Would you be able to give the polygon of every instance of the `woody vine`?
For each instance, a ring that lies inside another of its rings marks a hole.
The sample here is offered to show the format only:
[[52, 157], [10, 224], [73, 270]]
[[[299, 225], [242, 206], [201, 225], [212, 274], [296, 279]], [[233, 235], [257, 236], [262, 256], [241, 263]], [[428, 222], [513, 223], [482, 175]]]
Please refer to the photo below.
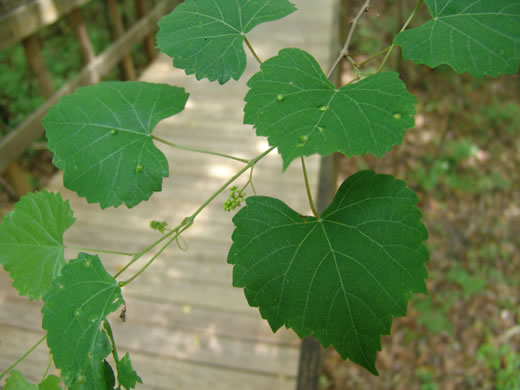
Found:
[[[367, 0], [353, 20], [347, 40], [332, 68], [325, 74], [311, 54], [296, 48], [281, 49], [277, 55], [262, 62], [246, 35], [258, 24], [281, 19], [296, 10], [288, 0], [243, 0], [231, 1], [187, 0], [159, 22], [158, 45], [161, 51], [173, 58], [173, 65], [198, 79], [206, 78], [221, 83], [240, 78], [246, 66], [245, 44], [261, 67], [247, 83], [249, 90], [245, 98], [244, 123], [253, 125], [258, 136], [267, 138], [270, 147], [251, 160], [195, 148], [157, 137], [152, 133], [158, 122], [182, 111], [190, 95], [180, 87], [142, 82], [104, 82], [79, 89], [52, 108], [43, 121], [55, 165], [64, 172], [64, 186], [102, 207], [135, 206], [161, 189], [163, 178], [168, 177], [168, 162], [154, 142], [197, 153], [205, 153], [240, 161], [245, 165], [190, 215], [169, 229], [163, 221], [151, 224], [162, 236], [138, 253], [83, 248], [76, 259], [65, 260], [63, 234], [74, 222], [73, 212], [60, 195], [44, 191], [30, 194], [21, 200], [0, 226], [0, 263], [10, 275], [19, 294], [44, 301], [42, 325], [47, 335], [0, 375], [8, 376], [4, 389], [14, 389], [21, 384], [30, 385], [15, 366], [44, 340], [50, 349], [50, 360], [61, 372], [61, 378], [44, 373], [40, 387], [59, 390], [61, 381], [68, 389], [131, 389], [143, 381], [133, 368], [128, 354], [120, 358], [107, 315], [119, 309], [123, 319], [126, 308], [122, 291], [140, 276], [170, 244], [175, 243], [217, 195], [230, 189], [232, 193], [224, 206], [228, 211], [240, 207], [233, 219], [235, 230], [227, 261], [233, 266], [233, 286], [243, 288], [248, 304], [257, 308], [275, 332], [283, 326], [293, 329], [301, 338], [312, 334], [324, 346], [333, 346], [344, 359], [349, 359], [377, 375], [376, 356], [381, 347], [381, 336], [390, 333], [393, 318], [405, 315], [411, 293], [426, 292], [427, 232], [416, 205], [418, 198], [403, 180], [369, 171], [357, 172], [342, 183], [330, 205], [320, 214], [315, 208], [307, 176], [304, 158], [314, 154], [324, 156], [337, 152], [350, 156], [371, 153], [379, 158], [401, 142], [406, 131], [414, 125], [416, 98], [409, 93], [397, 73], [383, 70], [393, 48], [400, 45], [404, 58], [432, 67], [447, 63], [458, 73], [467, 72], [477, 77], [517, 73], [520, 56], [520, 4], [515, 0], [477, 0], [470, 3], [447, 0], [419, 0], [390, 47], [358, 64], [350, 56], [349, 47], [358, 22], [372, 1]], [[254, 166], [276, 149], [281, 156], [284, 171], [291, 163], [300, 163], [312, 216], [303, 216], [278, 199], [257, 195], [252, 182]], [[345, 86], [336, 87], [328, 80], [342, 59], [347, 58], [358, 76]], [[105, 270], [98, 254], [113, 253], [130, 258], [124, 267], [113, 276]], [[432, 18], [417, 28], [408, 28], [416, 12], [425, 5]], [[138, 272], [128, 276], [129, 266], [154, 249], [155, 253]], [[380, 60], [376, 73], [362, 71], [367, 63]], [[236, 178], [249, 173], [247, 184], [241, 188], [234, 185]], [[116, 367], [111, 367], [106, 359], [111, 353]], [[246, 188], [256, 196], [245, 197]]]

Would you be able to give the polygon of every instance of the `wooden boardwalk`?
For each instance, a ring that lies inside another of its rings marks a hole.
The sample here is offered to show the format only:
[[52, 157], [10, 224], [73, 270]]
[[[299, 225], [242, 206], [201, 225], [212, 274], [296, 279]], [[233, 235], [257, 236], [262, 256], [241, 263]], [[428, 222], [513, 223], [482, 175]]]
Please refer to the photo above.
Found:
[[[233, 228], [232, 213], [224, 212], [222, 205], [228, 194], [222, 194], [196, 219], [195, 223], [183, 236], [189, 250], [184, 252], [172, 245], [147, 272], [123, 290], [128, 309], [126, 322], [122, 323], [115, 313], [112, 324], [121, 353], [130, 351], [134, 365], [145, 382], [137, 389], [271, 389], [294, 389], [299, 350], [299, 340], [292, 332], [284, 329], [274, 334], [256, 309], [249, 308], [242, 290], [231, 287], [232, 266], [226, 263]], [[90, 205], [62, 187], [61, 175], [56, 176], [48, 188], [53, 191], [60, 191], [70, 202], [78, 222], [65, 235], [65, 243], [69, 245], [117, 250], [138, 251], [156, 239], [159, 235], [148, 228], [150, 220], [167, 220], [172, 227], [191, 213], [235, 172], [241, 168], [241, 163], [217, 157], [186, 152], [160, 146], [170, 161], [170, 178], [164, 181], [163, 191], [152, 196], [151, 200], [129, 210], [123, 207], [101, 211], [97, 205]], [[246, 158], [255, 156], [267, 147], [265, 140], [255, 137], [252, 127], [243, 125], [243, 99], [247, 91], [246, 81], [258, 68], [258, 64], [248, 54], [249, 64], [243, 79], [222, 86], [186, 76], [183, 71], [172, 68], [170, 58], [160, 56], [142, 75], [142, 80], [183, 86], [191, 95], [185, 111], [174, 117], [161, 122], [156, 130], [158, 136], [179, 144], [205, 148]], [[248, 36], [261, 58], [268, 58], [284, 47], [298, 47], [310, 51], [325, 68], [329, 64], [334, 15], [333, 0], [293, 0], [299, 10], [282, 21], [261, 25]], [[41, 337], [41, 304], [17, 296], [6, 273], [1, 271], [0, 279], [0, 370], [4, 369]], [[282, 175], [280, 157], [274, 152], [259, 163], [254, 172], [254, 183], [258, 194], [277, 196], [299, 212], [309, 212], [300, 167], [296, 162]], [[40, 379], [48, 360], [47, 348], [43, 344], [18, 367], [34, 382]], [[116, 273], [128, 259], [110, 255], [100, 255], [109, 272]], [[319, 161], [316, 157], [307, 160], [311, 181], [316, 189]], [[142, 259], [130, 269], [137, 270], [147, 259]], [[77, 251], [68, 250], [68, 257], [76, 257]], [[247, 173], [237, 184], [245, 184]]]

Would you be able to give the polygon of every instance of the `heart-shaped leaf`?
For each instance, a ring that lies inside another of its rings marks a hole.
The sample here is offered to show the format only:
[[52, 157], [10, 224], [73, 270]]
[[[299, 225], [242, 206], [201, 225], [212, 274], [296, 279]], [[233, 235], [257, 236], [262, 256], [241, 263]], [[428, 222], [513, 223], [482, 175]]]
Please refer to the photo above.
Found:
[[228, 263], [233, 264], [233, 286], [243, 287], [250, 306], [259, 307], [261, 314], [275, 331], [283, 325], [294, 330], [302, 338], [313, 334], [325, 348], [332, 344], [343, 358], [348, 358], [376, 374], [375, 361], [377, 351], [381, 349], [380, 337], [390, 332], [393, 317], [405, 315], [410, 292], [426, 292], [425, 279], [427, 275], [424, 265], [429, 256], [424, 243], [428, 233], [420, 220], [421, 214], [416, 207], [417, 197], [403, 182], [386, 175], [377, 175], [370, 171], [362, 171], [348, 178], [341, 186], [332, 202], [319, 219], [300, 215], [279, 200], [266, 197], [247, 197], [247, 206], [240, 210], [233, 219], [236, 228], [233, 234], [233, 244], [228, 255]]
[[197, 79], [207, 78], [211, 81], [218, 80], [220, 84], [224, 84], [231, 78], [238, 80], [245, 70], [246, 64], [246, 57], [243, 45], [246, 34], [259, 24], [279, 19], [288, 15], [295, 11], [295, 7], [288, 0], [237, 0], [233, 1], [197, 0], [186, 0], [175, 8], [170, 14], [162, 18], [159, 22], [160, 30], [157, 35], [157, 39], [160, 50], [174, 59], [174, 66], [185, 70], [186, 74], [195, 74]]
[[270, 145], [277, 146], [283, 160], [284, 170], [296, 157], [317, 154], [324, 156], [336, 152], [340, 152], [348, 156], [370, 153], [379, 157], [401, 142], [406, 129], [414, 126], [414, 119], [416, 98], [407, 92], [405, 85], [399, 78], [397, 73], [387, 72], [374, 75], [354, 84], [345, 86], [338, 89], [329, 81], [314, 58], [304, 51], [297, 49], [284, 49], [263, 64], [260, 71], [251, 78], [248, 83], [250, 90], [246, 96], [246, 101], [244, 123], [254, 125], [258, 136], [267, 136]]
[[48, 147], [54, 154], [53, 164], [64, 171], [64, 186], [87, 198], [87, 202], [98, 202], [102, 208], [119, 205], [124, 202], [130, 208], [149, 198], [154, 191], [160, 191], [162, 187], [162, 178], [168, 176], [168, 163], [164, 155], [154, 144], [152, 138], [152, 131], [159, 121], [182, 111], [189, 95], [181, 88], [160, 84], [141, 82], [105, 82], [94, 85], [80, 88], [73, 94], [62, 98], [58, 104], [51, 109], [42, 122], [45, 128], [48, 141]]
[[467, 2], [463, 1], [441, 0], [425, 0], [431, 15], [433, 18], [420, 27], [404, 31], [396, 36], [394, 43], [402, 47], [403, 57], [413, 61], [433, 68], [441, 64], [448, 64], [458, 73], [467, 72], [477, 77], [488, 75], [496, 77], [501, 74], [513, 74], [517, 72], [520, 58], [520, 2], [516, 0], [483, 0]]
[[61, 369], [61, 373], [67, 387], [71, 386], [76, 389], [89, 389], [106, 388], [106, 384], [111, 382], [110, 374], [111, 370], [104, 362], [105, 357], [112, 351], [110, 342], [104, 330], [100, 329], [101, 323], [107, 315], [116, 310], [123, 302], [120, 288], [115, 280], [108, 274], [97, 256], [80, 253], [77, 259], [71, 260], [62, 270], [62, 274], [55, 282], [52, 288], [44, 298], [42, 327], [47, 331], [47, 343], [51, 351], [56, 367]]
[[26, 295], [31, 299], [39, 299], [46, 294], [55, 278], [59, 276], [62, 268], [65, 264], [63, 240], [63, 234], [75, 221], [68, 201], [64, 201], [60, 194], [50, 193], [44, 190], [42, 192], [29, 194], [16, 203], [13, 211], [6, 216], [0, 226], [0, 263], [10, 275], [13, 280], [13, 285], [21, 295]]

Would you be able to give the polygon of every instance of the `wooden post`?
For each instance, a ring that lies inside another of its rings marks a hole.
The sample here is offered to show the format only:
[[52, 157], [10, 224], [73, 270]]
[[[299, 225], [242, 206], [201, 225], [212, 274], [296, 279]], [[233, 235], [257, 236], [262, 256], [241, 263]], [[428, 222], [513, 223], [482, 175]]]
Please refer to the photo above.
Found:
[[[155, 47], [155, 38], [153, 33], [149, 33], [151, 34], [147, 34], [143, 41], [144, 50], [148, 60], [148, 62], [152, 62], [155, 57], [157, 53]], [[146, 5], [144, 0], [135, 0], [136, 14], [139, 20], [146, 15]]]
[[[120, 13], [118, 7], [118, 0], [107, 0], [109, 12], [112, 23], [112, 28], [115, 39], [120, 38], [124, 33], [124, 29]], [[135, 70], [130, 52], [124, 55], [122, 59], [122, 64], [123, 68], [124, 76], [126, 80], [135, 80], [136, 78]]]
[[[80, 49], [83, 62], [85, 66], [95, 59], [95, 53], [92, 45], [88, 35], [87, 27], [82, 16], [80, 8], [76, 8], [70, 12], [70, 22], [75, 33], [79, 41], [80, 45]], [[100, 79], [98, 74], [91, 74], [90, 77], [89, 83], [93, 84], [99, 81]]]
[[52, 79], [41, 54], [37, 38], [33, 35], [32, 35], [22, 40], [24, 48], [26, 60], [30, 69], [37, 78], [38, 82], [43, 94], [46, 98], [50, 97], [55, 91]]

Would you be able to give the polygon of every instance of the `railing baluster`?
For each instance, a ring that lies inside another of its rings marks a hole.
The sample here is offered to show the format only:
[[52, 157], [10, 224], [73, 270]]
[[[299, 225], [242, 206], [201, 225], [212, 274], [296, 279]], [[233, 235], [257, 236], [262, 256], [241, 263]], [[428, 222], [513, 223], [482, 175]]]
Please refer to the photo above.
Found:
[[[124, 33], [124, 28], [121, 16], [118, 7], [118, 0], [107, 0], [109, 12], [112, 23], [113, 34], [116, 39], [120, 38]], [[130, 52], [123, 55], [122, 61], [124, 76], [126, 80], [135, 80], [136, 78], [135, 70], [132, 58]]]

